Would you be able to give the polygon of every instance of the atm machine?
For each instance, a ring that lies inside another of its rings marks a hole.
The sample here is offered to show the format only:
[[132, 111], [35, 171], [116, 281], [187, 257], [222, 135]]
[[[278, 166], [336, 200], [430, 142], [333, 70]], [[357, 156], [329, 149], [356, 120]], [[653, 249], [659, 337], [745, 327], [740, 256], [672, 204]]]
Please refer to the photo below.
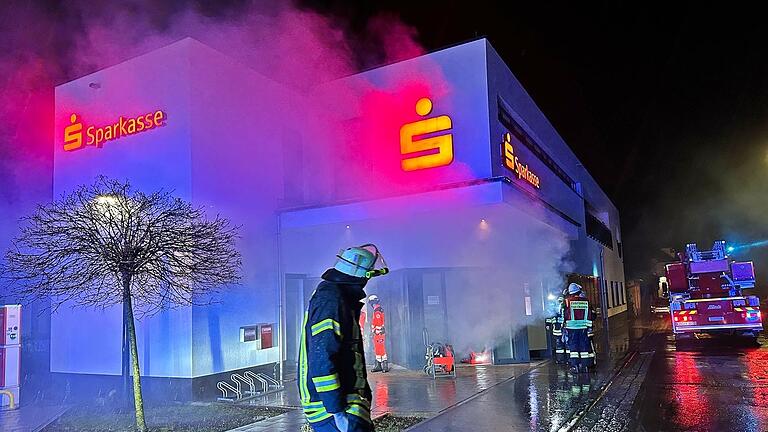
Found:
[[0, 307], [0, 407], [14, 406], [18, 406], [19, 400], [21, 345], [20, 341], [21, 329], [21, 305], [5, 305]]

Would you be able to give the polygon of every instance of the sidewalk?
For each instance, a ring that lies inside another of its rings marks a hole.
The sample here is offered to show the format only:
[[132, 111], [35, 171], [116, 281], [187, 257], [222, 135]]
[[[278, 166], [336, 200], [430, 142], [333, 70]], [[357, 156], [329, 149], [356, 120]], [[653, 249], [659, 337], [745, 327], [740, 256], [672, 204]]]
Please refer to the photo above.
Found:
[[[565, 367], [548, 361], [520, 365], [473, 367], [465, 366], [457, 368], [459, 377], [455, 380], [445, 378], [433, 380], [419, 371], [394, 370], [387, 374], [369, 374], [369, 381], [373, 391], [373, 405], [372, 414], [374, 418], [387, 413], [404, 416], [421, 416], [429, 419], [409, 429], [412, 432], [435, 431], [501, 430], [550, 431], [562, 427], [578, 414], [584, 412], [599, 396], [604, 386], [614, 375], [629, 350], [633, 350], [643, 332], [635, 332], [630, 325], [613, 327], [608, 334], [600, 335], [596, 341], [598, 354], [597, 373], [574, 375], [568, 373]], [[234, 430], [240, 432], [263, 432], [269, 430], [298, 431], [304, 420], [300, 409]], [[299, 408], [298, 392], [295, 381], [286, 383], [286, 390], [251, 402], [253, 404]], [[635, 382], [628, 379], [624, 384], [614, 387], [613, 392], [628, 388]], [[631, 392], [627, 392], [626, 403], [631, 403]]]
[[68, 409], [68, 407], [62, 406], [32, 405], [22, 405], [19, 409], [13, 410], [0, 410], [0, 431], [5, 432], [34, 432], [43, 428], [56, 419]]
[[[565, 367], [549, 362], [518, 378], [508, 380], [439, 415], [408, 429], [409, 432], [438, 431], [442, 432], [476, 430], [533, 431], [549, 431], [572, 427], [572, 420], [583, 413], [593, 416], [591, 408], [595, 408], [598, 414], [616, 413], [621, 408], [631, 404], [634, 399], [632, 389], [636, 389], [637, 379], [643, 379], [648, 363], [644, 357], [640, 363], [633, 363], [628, 373], [624, 374], [609, 390], [622, 397], [618, 398], [619, 406], [613, 406], [614, 398], [605, 398], [593, 407], [593, 402], [598, 399], [604, 386], [615, 376], [617, 370], [627, 358], [626, 354], [637, 347], [645, 331], [634, 332], [632, 322], [625, 326], [616, 326], [598, 341], [598, 364], [596, 373], [575, 375], [567, 372]], [[586, 430], [613, 430], [602, 428], [590, 428]], [[614, 423], [611, 416], [607, 416], [608, 423]]]
[[639, 413], [632, 410], [642, 384], [648, 372], [653, 356], [652, 352], [646, 353], [637, 353], [630, 365], [622, 370], [602, 396], [585, 414], [575, 431], [580, 432], [595, 432], [608, 431], [622, 432], [633, 430], [631, 425]]
[[[434, 380], [420, 371], [396, 369], [386, 373], [369, 374], [369, 380], [373, 394], [372, 418], [388, 413], [426, 417], [430, 417], [446, 410], [497, 384], [522, 375], [543, 363], [538, 362], [527, 364], [496, 366], [458, 366], [456, 379], [440, 378]], [[229, 432], [261, 432], [270, 430], [297, 431], [304, 422], [303, 414], [299, 409], [300, 405], [296, 381], [286, 382], [286, 389], [282, 392], [269, 395], [248, 402], [254, 405], [287, 407], [297, 409], [288, 413], [235, 429]]]

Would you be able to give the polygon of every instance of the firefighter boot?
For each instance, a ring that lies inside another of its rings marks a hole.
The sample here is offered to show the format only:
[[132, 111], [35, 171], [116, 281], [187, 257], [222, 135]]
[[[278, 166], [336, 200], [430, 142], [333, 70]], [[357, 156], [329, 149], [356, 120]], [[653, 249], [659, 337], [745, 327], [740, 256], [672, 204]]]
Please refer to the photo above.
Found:
[[389, 368], [388, 361], [386, 361], [386, 360], [382, 362], [382, 369], [384, 373], [385, 373], [389, 372]]
[[376, 359], [373, 369], [372, 368], [371, 372], [380, 372], [383, 370], [382, 367], [382, 363], [377, 360]]

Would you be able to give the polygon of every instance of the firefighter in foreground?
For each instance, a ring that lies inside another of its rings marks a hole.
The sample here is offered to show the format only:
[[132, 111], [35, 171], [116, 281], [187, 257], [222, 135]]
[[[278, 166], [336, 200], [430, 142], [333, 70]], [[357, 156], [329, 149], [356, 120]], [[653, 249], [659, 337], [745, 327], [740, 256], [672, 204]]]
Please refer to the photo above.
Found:
[[[361, 246], [349, 248], [338, 253], [336, 264], [322, 275], [323, 280], [314, 291], [305, 314], [300, 346], [298, 383], [300, 396], [305, 415], [314, 430], [318, 432], [365, 432], [374, 430], [370, 416], [371, 390], [367, 381], [362, 338], [359, 323], [359, 316], [362, 306], [361, 300], [366, 297], [364, 287], [370, 278], [388, 273], [388, 268], [375, 245], [369, 244]], [[382, 266], [377, 269], [376, 264], [380, 261]]]
[[379, 299], [377, 295], [371, 295], [368, 300], [371, 304], [373, 309], [373, 314], [371, 322], [372, 337], [374, 346], [375, 364], [371, 372], [388, 372], [389, 369], [385, 343], [385, 315]]
[[568, 288], [568, 294], [565, 298], [563, 305], [563, 316], [564, 320], [563, 331], [563, 339], [566, 344], [566, 352], [569, 358], [569, 364], [573, 372], [587, 372], [594, 364], [595, 354], [589, 336], [592, 327], [593, 313], [590, 307], [588, 299], [582, 296], [582, 287], [576, 283], [571, 283]]

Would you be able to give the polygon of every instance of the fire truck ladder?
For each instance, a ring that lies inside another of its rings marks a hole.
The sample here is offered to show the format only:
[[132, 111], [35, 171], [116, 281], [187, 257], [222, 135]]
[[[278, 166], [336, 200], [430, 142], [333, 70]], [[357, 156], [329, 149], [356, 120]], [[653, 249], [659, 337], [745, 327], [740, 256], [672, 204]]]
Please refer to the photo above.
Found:
[[695, 243], [686, 244], [686, 254], [689, 259], [693, 261], [707, 261], [723, 259], [727, 257], [724, 240], [714, 242], [711, 250], [703, 251], [699, 250]]

